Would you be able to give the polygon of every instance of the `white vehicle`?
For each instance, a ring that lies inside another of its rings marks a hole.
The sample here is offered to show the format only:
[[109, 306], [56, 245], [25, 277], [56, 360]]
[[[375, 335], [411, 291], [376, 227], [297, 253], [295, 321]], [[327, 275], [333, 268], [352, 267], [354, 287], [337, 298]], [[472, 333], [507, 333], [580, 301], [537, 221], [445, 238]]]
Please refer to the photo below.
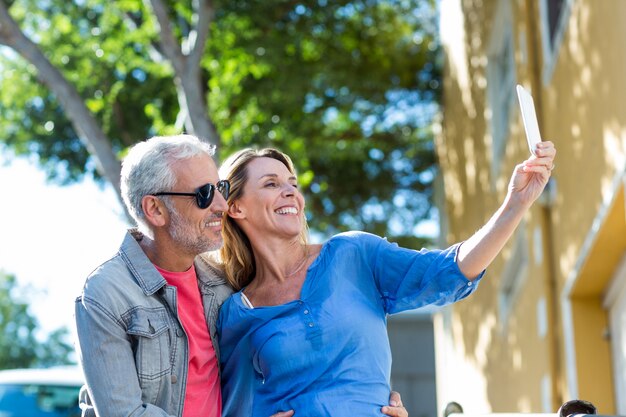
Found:
[[81, 416], [78, 400], [79, 391], [84, 382], [82, 371], [78, 367], [68, 366], [43, 369], [17, 369], [0, 371], [0, 417], [77, 417]]

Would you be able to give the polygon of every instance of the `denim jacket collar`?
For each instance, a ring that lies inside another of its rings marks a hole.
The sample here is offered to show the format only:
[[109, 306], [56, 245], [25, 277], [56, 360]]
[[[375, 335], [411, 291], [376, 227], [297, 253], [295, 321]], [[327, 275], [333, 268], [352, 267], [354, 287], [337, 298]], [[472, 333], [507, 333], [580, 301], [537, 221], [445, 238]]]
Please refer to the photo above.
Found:
[[[139, 285], [147, 296], [152, 295], [168, 283], [154, 266], [150, 260], [145, 254], [138, 242], [143, 239], [143, 235], [138, 229], [129, 229], [120, 248], [120, 253], [125, 262], [132, 271]], [[224, 274], [215, 263], [210, 260], [207, 254], [201, 254], [196, 257], [194, 263], [201, 290], [203, 286], [207, 288], [225, 283]]]
[[138, 284], [146, 295], [152, 295], [168, 283], [154, 266], [139, 244], [139, 240], [143, 239], [143, 234], [136, 229], [129, 229], [121, 245], [119, 252], [124, 261], [132, 272]]

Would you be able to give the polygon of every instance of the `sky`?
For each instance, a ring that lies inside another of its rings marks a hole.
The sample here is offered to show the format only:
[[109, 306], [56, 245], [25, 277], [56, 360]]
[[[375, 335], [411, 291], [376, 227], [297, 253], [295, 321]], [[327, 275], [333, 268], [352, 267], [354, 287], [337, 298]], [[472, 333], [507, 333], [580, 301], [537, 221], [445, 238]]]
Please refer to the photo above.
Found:
[[79, 293], [88, 274], [117, 251], [127, 227], [120, 205], [111, 186], [102, 187], [89, 180], [70, 186], [57, 186], [46, 182], [45, 175], [34, 163], [22, 158], [11, 158], [0, 152], [0, 189], [1, 193], [0, 214], [0, 271], [15, 275], [19, 286], [26, 287], [27, 300], [31, 307], [31, 313], [37, 317], [41, 327], [40, 337], [61, 326], [66, 326], [73, 336], [73, 312], [74, 300]]

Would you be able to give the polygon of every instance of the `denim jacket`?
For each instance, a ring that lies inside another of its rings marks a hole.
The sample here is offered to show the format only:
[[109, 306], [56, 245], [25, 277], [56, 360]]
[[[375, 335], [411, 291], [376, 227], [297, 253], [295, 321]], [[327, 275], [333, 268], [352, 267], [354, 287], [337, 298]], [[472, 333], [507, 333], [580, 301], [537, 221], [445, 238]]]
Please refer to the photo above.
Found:
[[[81, 401], [84, 416], [95, 416], [94, 407], [100, 417], [141, 416], [182, 416], [188, 367], [188, 343], [186, 334], [177, 314], [176, 288], [168, 285], [137, 243], [143, 236], [132, 229], [127, 234], [117, 254], [99, 267], [88, 277], [81, 295], [76, 299], [75, 312], [78, 339], [76, 347], [88, 388], [82, 390]], [[201, 255], [194, 261], [206, 319], [213, 344], [219, 361], [219, 347], [216, 337], [216, 323], [219, 307], [232, 292], [219, 270], [215, 268]]]

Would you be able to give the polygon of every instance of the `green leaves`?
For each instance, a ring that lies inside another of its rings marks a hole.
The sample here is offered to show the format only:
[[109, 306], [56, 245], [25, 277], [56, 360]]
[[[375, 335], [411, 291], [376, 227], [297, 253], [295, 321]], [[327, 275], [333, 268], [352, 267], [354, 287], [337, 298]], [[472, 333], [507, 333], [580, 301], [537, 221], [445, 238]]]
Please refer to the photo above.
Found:
[[[433, 3], [376, 1], [360, 2], [337, 2], [320, 7], [318, 2], [268, 2], [224, 3], [214, 29], [213, 40], [227, 32], [227, 48], [221, 48], [222, 42], [211, 42], [208, 53], [213, 57], [207, 69], [211, 74], [209, 101], [212, 118], [222, 135], [224, 155], [243, 146], [276, 146], [290, 153], [307, 179], [300, 182], [306, 187], [311, 226], [324, 234], [351, 228], [363, 229], [389, 236], [412, 235], [414, 225], [429, 215], [434, 163], [431, 132], [428, 128], [435, 113], [439, 73], [435, 50], [429, 48], [435, 41], [435, 16]], [[260, 79], [251, 69], [262, 64], [265, 72]], [[422, 169], [432, 174], [420, 176]], [[232, 30], [238, 23], [240, 31]]]
[[0, 369], [23, 368], [35, 366], [47, 366], [65, 364], [69, 363], [69, 354], [74, 350], [65, 340], [68, 336], [68, 329], [58, 329], [51, 333], [45, 343], [39, 342], [35, 336], [38, 326], [37, 321], [30, 312], [24, 296], [20, 294], [14, 275], [8, 275], [0, 271]]

